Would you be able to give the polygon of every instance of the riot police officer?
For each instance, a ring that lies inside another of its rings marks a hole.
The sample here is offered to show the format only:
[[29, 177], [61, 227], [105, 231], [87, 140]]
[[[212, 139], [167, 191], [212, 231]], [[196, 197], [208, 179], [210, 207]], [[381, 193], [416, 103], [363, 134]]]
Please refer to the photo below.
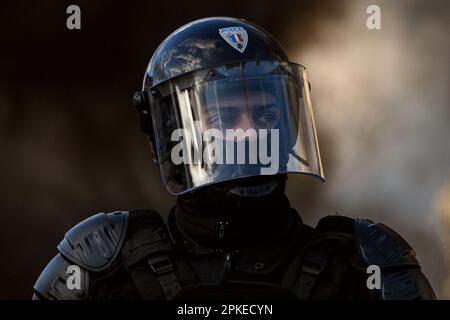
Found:
[[[136, 93], [133, 99], [141, 120], [141, 129], [148, 136], [155, 161], [160, 167], [162, 181], [169, 192], [177, 196], [177, 200], [170, 212], [166, 224], [157, 212], [147, 209], [100, 213], [89, 218], [68, 231], [58, 248], [59, 252], [42, 272], [34, 287], [34, 299], [194, 299], [198, 298], [223, 299], [229, 298], [320, 299], [435, 299], [433, 290], [422, 272], [413, 250], [403, 238], [387, 226], [367, 220], [333, 215], [322, 218], [315, 228], [305, 225], [285, 194], [287, 173], [302, 173], [324, 180], [310, 96], [310, 88], [305, 67], [289, 61], [286, 53], [276, 39], [259, 27], [247, 21], [232, 18], [214, 17], [191, 22], [175, 31], [157, 48], [146, 70], [142, 91]], [[381, 286], [374, 289], [367, 286], [367, 268], [370, 264], [378, 266], [381, 273]], [[78, 286], [68, 286], [70, 266], [76, 266], [79, 273]]]

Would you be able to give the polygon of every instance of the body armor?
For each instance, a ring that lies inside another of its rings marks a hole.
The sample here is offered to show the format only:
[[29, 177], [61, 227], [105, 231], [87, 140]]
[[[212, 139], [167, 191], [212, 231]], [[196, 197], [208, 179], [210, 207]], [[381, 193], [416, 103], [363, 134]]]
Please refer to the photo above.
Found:
[[[42, 272], [35, 286], [34, 299], [204, 299], [225, 299], [229, 298], [254, 299], [371, 299], [380, 300], [417, 299], [436, 299], [433, 291], [422, 272], [411, 247], [396, 232], [382, 224], [377, 224], [367, 220], [349, 218], [337, 215], [322, 218], [315, 229], [303, 224], [296, 211], [291, 209], [287, 227], [267, 243], [231, 248], [209, 248], [198, 244], [177, 226], [175, 210], [171, 211], [167, 226], [157, 212], [150, 210], [136, 210], [128, 212], [100, 213], [82, 222], [70, 230], [58, 247], [59, 252]], [[377, 264], [381, 270], [381, 289], [369, 290], [366, 285], [367, 266]], [[81, 271], [81, 287], [77, 289], [67, 289], [68, 265], [78, 265]], [[218, 227], [217, 241], [226, 237], [226, 227]]]

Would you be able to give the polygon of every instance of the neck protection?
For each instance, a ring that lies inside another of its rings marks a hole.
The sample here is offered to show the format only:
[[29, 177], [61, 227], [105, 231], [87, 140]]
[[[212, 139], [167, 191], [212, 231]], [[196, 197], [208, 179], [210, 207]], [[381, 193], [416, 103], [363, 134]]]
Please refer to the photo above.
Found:
[[229, 248], [243, 247], [250, 243], [263, 243], [271, 241], [288, 228], [293, 222], [292, 208], [285, 194], [286, 175], [278, 176], [262, 176], [239, 180], [199, 189], [192, 193], [178, 197], [176, 206], [174, 211], [177, 228], [188, 237], [199, 244], [209, 247]]

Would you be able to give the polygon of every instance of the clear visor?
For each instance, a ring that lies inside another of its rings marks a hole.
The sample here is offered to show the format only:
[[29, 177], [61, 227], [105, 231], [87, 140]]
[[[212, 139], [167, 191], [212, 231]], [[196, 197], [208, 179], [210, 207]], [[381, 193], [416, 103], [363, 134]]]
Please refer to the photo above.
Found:
[[315, 127], [306, 71], [304, 67], [292, 63], [260, 61], [247, 62], [196, 71], [165, 82], [152, 89], [152, 116], [155, 135], [156, 150], [163, 182], [170, 193], [178, 195], [207, 185], [246, 177], [290, 173], [300, 173], [313, 175], [324, 180]]

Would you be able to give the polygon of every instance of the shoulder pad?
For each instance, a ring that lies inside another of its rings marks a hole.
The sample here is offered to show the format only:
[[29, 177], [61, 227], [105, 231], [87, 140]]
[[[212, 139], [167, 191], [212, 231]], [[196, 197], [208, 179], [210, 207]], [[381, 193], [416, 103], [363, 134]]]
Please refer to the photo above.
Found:
[[117, 211], [108, 214], [102, 213], [97, 214], [83, 221], [71, 229], [66, 233], [65, 237], [57, 247], [60, 253], [69, 260], [90, 271], [98, 272], [106, 270], [112, 263], [118, 255], [125, 238], [128, 222], [128, 212]]
[[385, 271], [382, 277], [381, 298], [383, 300], [436, 300], [436, 296], [432, 287], [425, 276], [419, 268], [405, 268], [402, 270], [397, 270]]
[[369, 220], [361, 219], [357, 219], [355, 225], [355, 238], [358, 251], [363, 260], [370, 265], [376, 264], [380, 267], [384, 267], [403, 266], [407, 265], [418, 266], [419, 264], [415, 257], [415, 253], [411, 246], [400, 235], [390, 228], [383, 224], [373, 222]]
[[79, 283], [80, 287], [69, 289], [67, 282], [68, 278], [71, 274], [69, 267], [71, 263], [59, 254], [51, 260], [41, 273], [34, 286], [35, 293], [33, 299], [38, 300], [42, 299], [49, 300], [77, 300], [86, 299], [87, 293], [88, 293], [89, 277], [88, 273], [84, 268], [79, 268], [80, 283]]

